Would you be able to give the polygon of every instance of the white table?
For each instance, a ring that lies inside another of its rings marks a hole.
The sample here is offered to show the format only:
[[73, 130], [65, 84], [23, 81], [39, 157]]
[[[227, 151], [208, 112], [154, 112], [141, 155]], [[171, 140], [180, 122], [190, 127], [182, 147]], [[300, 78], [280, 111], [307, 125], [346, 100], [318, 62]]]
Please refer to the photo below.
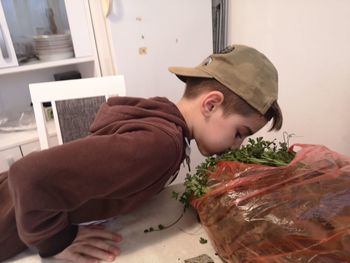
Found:
[[[177, 184], [168, 187], [140, 208], [129, 214], [124, 216], [120, 216], [107, 224], [109, 228], [114, 230], [123, 236], [123, 240], [120, 244], [121, 254], [114, 262], [121, 263], [183, 263], [185, 259], [195, 257], [205, 253], [212, 258], [215, 263], [220, 263], [222, 262], [215, 252], [204, 229], [198, 221], [195, 213], [192, 209], [188, 209], [182, 219], [171, 228], [144, 234], [144, 230], [152, 226], [156, 227], [160, 224], [166, 225], [174, 221], [181, 213], [183, 208], [182, 204], [171, 197], [172, 190], [181, 193], [183, 189], [183, 184]], [[6, 262], [17, 263], [33, 263], [42, 262], [44, 263], [63, 262], [51, 259], [42, 259], [38, 256], [26, 250], [25, 252]], [[199, 241], [201, 237], [209, 241], [205, 244], [201, 244]]]

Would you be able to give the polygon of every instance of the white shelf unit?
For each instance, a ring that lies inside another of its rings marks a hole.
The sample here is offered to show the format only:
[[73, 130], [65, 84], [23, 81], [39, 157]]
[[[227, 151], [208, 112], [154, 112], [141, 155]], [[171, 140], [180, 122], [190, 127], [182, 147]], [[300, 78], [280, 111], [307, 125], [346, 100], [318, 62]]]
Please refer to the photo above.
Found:
[[[38, 138], [37, 129], [32, 129], [32, 130], [12, 132], [6, 132], [0, 133], [0, 173], [7, 170], [14, 162], [26, 155], [34, 151], [40, 150], [40, 144]], [[58, 144], [55, 125], [53, 121], [50, 121], [47, 125], [49, 136], [49, 144], [51, 147]]]
[[[6, 19], [1, 4], [0, 7], [0, 27], [2, 31], [8, 33], [3, 37], [2, 48], [0, 51], [0, 71], [0, 113], [9, 112], [22, 112], [25, 107], [29, 107], [30, 103], [29, 84], [41, 82], [54, 81], [54, 74], [75, 70], [81, 73], [82, 78], [88, 78], [101, 76], [101, 72], [92, 21], [90, 14], [90, 9], [89, 2], [85, 0], [64, 0], [65, 8], [69, 23], [69, 29], [73, 44], [75, 57], [60, 60], [50, 61], [46, 61], [34, 60], [27, 63], [20, 64], [16, 63], [9, 63], [7, 58], [3, 54], [4, 46], [13, 51], [14, 44], [9, 34], [11, 23], [6, 23]], [[31, 152], [40, 149], [38, 135], [36, 129], [26, 131], [0, 132], [0, 172], [8, 169], [11, 164], [18, 159]], [[53, 124], [48, 135], [55, 135], [55, 129]], [[17, 61], [16, 54], [12, 52], [9, 57]], [[51, 145], [58, 144], [54, 140]], [[50, 1], [54, 5], [58, 2]], [[30, 32], [29, 36], [34, 33]]]
[[29, 62], [29, 63], [17, 66], [0, 69], [0, 76], [2, 75], [18, 73], [31, 71], [43, 69], [52, 68], [71, 65], [84, 63], [87, 62], [92, 62], [96, 60], [97, 59], [93, 56], [87, 56], [89, 57], [76, 58], [72, 58], [61, 60], [52, 61], [46, 62], [42, 62], [38, 60], [37, 61]]

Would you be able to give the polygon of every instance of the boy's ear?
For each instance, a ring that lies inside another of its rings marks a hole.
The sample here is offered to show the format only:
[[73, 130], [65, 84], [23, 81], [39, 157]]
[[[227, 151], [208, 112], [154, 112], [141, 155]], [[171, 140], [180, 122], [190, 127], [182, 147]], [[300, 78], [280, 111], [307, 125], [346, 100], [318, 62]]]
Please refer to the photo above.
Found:
[[221, 106], [224, 100], [224, 94], [218, 91], [211, 91], [209, 92], [203, 96], [201, 103], [201, 110], [202, 114], [206, 117], [210, 116], [211, 114]]

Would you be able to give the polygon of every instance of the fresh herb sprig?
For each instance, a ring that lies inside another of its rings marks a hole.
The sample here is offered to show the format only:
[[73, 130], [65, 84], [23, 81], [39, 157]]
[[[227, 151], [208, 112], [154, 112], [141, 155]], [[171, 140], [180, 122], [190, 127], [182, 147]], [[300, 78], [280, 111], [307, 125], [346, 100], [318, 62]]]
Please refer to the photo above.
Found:
[[283, 166], [289, 164], [295, 156], [295, 152], [288, 151], [289, 144], [289, 135], [286, 141], [277, 143], [274, 139], [273, 141], [264, 140], [262, 136], [255, 139], [249, 138], [248, 143], [237, 150], [232, 150], [220, 155], [208, 157], [203, 163], [196, 167], [196, 171], [194, 175], [187, 174], [184, 182], [185, 190], [180, 196], [178, 193], [173, 193], [173, 197], [184, 204], [185, 208], [189, 207], [191, 198], [198, 198], [204, 195], [208, 190], [208, 173], [213, 172], [217, 163], [220, 161], [236, 161], [246, 163], [267, 165], [270, 166]]
[[208, 240], [202, 237], [200, 237], [199, 241], [201, 244], [205, 244], [209, 241]]
[[265, 140], [261, 137], [257, 137], [256, 140], [249, 138], [248, 144], [242, 147], [238, 150], [232, 150], [225, 153], [219, 156], [217, 156], [216, 161], [237, 161], [245, 163], [250, 163], [266, 165], [273, 166], [284, 166], [290, 163], [291, 159], [292, 161], [296, 153], [288, 151], [288, 146], [286, 142], [279, 142], [279, 146], [275, 141], [276, 140], [270, 141]]
[[[144, 230], [144, 233], [154, 232], [155, 231], [159, 231], [170, 228], [171, 227], [175, 225], [183, 216], [185, 212], [186, 208], [184, 206], [184, 210], [183, 208], [182, 212], [178, 218], [173, 222], [167, 225], [159, 224], [158, 223], [158, 227], [152, 227], [152, 226], [147, 229]], [[174, 190], [173, 193], [175, 193]]]

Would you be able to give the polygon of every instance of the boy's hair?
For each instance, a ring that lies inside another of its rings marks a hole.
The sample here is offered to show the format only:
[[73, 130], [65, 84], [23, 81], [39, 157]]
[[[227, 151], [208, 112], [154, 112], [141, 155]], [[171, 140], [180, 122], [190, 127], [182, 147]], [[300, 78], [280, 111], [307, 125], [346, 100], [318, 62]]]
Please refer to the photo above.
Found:
[[233, 45], [227, 47], [219, 53], [213, 54], [206, 58], [200, 65], [191, 68], [187, 67], [170, 67], [169, 71], [175, 74], [178, 78], [187, 83], [191, 88], [186, 88], [185, 97], [190, 93], [194, 93], [197, 88], [193, 88], [198, 86], [199, 92], [205, 87], [220, 91], [224, 94], [226, 102], [224, 102], [225, 112], [230, 112], [231, 109], [244, 115], [248, 115], [252, 112], [257, 112], [264, 116], [268, 120], [273, 120], [272, 126], [270, 130], [279, 130], [282, 125], [282, 114], [277, 102], [278, 94], [278, 74], [276, 69], [269, 59], [265, 55], [253, 48], [242, 45]]
[[271, 126], [269, 130], [270, 131], [274, 130], [277, 131], [281, 129], [283, 121], [283, 116], [277, 101], [274, 102], [266, 112], [265, 114], [262, 114], [255, 109], [239, 96], [231, 90], [216, 80], [215, 79], [203, 78], [189, 77], [186, 81], [186, 86], [185, 91], [183, 97], [188, 99], [192, 99], [197, 97], [204, 92], [209, 91], [219, 91], [224, 95], [223, 108], [225, 116], [234, 113], [240, 114], [244, 116], [249, 116], [255, 114], [263, 115], [266, 120], [268, 121], [272, 120]]

